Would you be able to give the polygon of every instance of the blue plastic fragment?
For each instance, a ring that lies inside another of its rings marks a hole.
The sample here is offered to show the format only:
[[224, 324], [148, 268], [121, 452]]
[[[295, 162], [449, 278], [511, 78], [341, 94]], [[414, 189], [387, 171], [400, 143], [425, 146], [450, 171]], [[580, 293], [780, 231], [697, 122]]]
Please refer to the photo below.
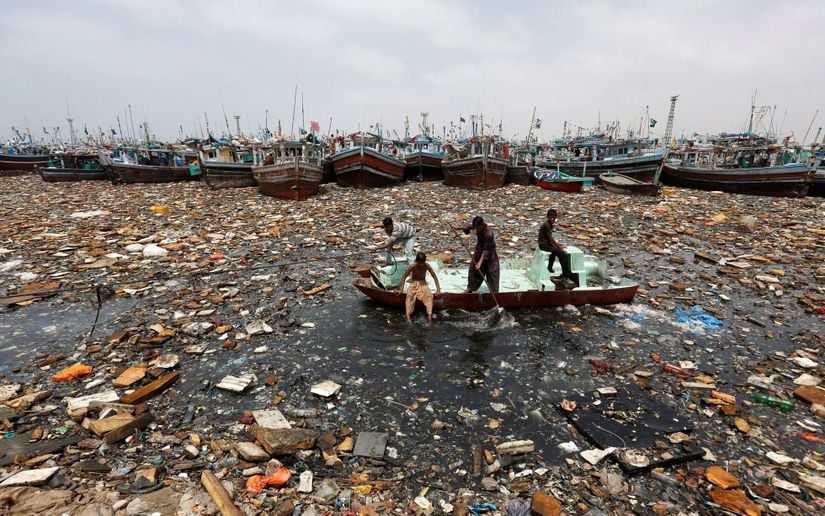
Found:
[[497, 511], [497, 507], [490, 503], [483, 503], [479, 504], [473, 505], [469, 507], [469, 511], [474, 514], [477, 514]]
[[[715, 317], [704, 312], [704, 310], [699, 306], [692, 306], [689, 312], [681, 308], [676, 308], [675, 313], [680, 316], [676, 319], [678, 323], [683, 324], [698, 322], [703, 326], [705, 330], [721, 330], [724, 326], [723, 322]], [[701, 331], [694, 331], [694, 333], [701, 333]], [[696, 315], [690, 315], [691, 312]]]

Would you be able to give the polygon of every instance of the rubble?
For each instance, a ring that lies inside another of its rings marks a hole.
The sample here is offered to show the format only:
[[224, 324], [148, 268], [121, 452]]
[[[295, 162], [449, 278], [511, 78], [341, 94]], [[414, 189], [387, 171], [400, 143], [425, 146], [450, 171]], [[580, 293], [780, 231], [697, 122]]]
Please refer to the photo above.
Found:
[[[318, 195], [299, 204], [260, 197], [251, 189], [211, 191], [196, 183], [159, 185], [43, 184], [32, 177], [1, 178], [0, 273], [0, 502], [14, 507], [101, 508], [101, 513], [272, 514], [347, 512], [370, 514], [410, 511], [415, 514], [525, 511], [537, 514], [659, 512], [697, 506], [746, 514], [820, 511], [825, 507], [822, 330], [825, 313], [821, 200], [758, 198], [670, 189], [663, 198], [628, 201], [597, 189], [573, 197], [515, 185], [490, 192], [464, 192], [430, 182], [362, 192], [325, 184]], [[482, 213], [494, 229], [501, 257], [530, 256], [545, 209], [559, 208], [559, 238], [609, 261], [609, 274], [642, 284], [633, 305], [512, 311], [491, 327], [473, 313], [437, 312], [432, 328], [407, 327], [403, 313], [365, 302], [351, 287], [352, 268], [372, 259], [364, 250], [381, 231], [373, 226], [387, 215], [416, 224], [420, 250], [463, 267], [464, 248], [448, 227]], [[51, 378], [77, 363], [88, 372], [61, 383]], [[665, 426], [647, 417], [646, 405], [669, 411]], [[21, 214], [19, 200], [38, 194]]]

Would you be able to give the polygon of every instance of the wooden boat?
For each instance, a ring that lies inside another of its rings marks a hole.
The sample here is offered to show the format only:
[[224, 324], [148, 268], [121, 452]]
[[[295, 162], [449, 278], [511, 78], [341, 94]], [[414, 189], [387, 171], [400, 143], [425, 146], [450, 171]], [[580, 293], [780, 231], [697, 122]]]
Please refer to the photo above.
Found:
[[574, 177], [590, 177], [597, 179], [602, 174], [607, 173], [622, 174], [643, 181], [651, 181], [653, 177], [661, 165], [664, 156], [660, 152], [641, 156], [629, 157], [619, 156], [596, 160], [568, 160], [546, 161], [542, 163], [542, 167], [554, 169]]
[[0, 153], [0, 174], [5, 176], [29, 173], [36, 171], [38, 167], [46, 167], [49, 160], [49, 155], [45, 154], [12, 154]]
[[199, 146], [199, 154], [203, 175], [203, 179], [210, 188], [215, 189], [250, 187], [257, 185], [252, 170], [254, 158], [251, 147], [238, 145], [233, 142], [210, 140], [209, 144]]
[[[110, 166], [113, 183], [160, 183], [199, 180], [201, 175], [200, 166], [196, 164], [197, 160], [197, 154], [193, 152], [180, 152], [158, 149], [143, 149], [139, 150], [128, 150], [123, 155], [125, 159], [119, 161], [113, 161]], [[134, 159], [136, 156], [138, 163], [127, 162], [126, 159]]]
[[578, 177], [573, 177], [557, 171], [542, 169], [534, 169], [533, 174], [536, 185], [544, 189], [548, 190], [572, 193], [577, 193], [582, 191], [584, 186], [592, 186], [593, 182], [593, 178], [586, 177], [582, 178]]
[[666, 185], [712, 191], [722, 191], [732, 193], [785, 197], [804, 197], [811, 186], [815, 175], [815, 170], [812, 164], [795, 163], [779, 166], [744, 168], [704, 168], [664, 164], [662, 179]]
[[350, 136], [352, 146], [335, 153], [331, 158], [335, 172], [337, 181], [339, 185], [361, 189], [366, 188], [391, 186], [399, 183], [403, 180], [406, 163], [399, 159], [381, 151], [382, 141], [380, 136], [369, 134], [364, 135], [355, 134]]
[[524, 186], [531, 184], [531, 174], [528, 165], [524, 163], [518, 163], [520, 164], [507, 165], [506, 171], [505, 184], [516, 184]]
[[322, 152], [320, 146], [298, 141], [281, 142], [278, 146], [272, 163], [253, 167], [253, 172], [258, 185], [258, 189], [261, 194], [268, 196], [294, 200], [302, 200], [318, 192], [323, 172], [321, 160]]
[[223, 161], [211, 160], [206, 160], [202, 162], [203, 174], [203, 179], [210, 188], [214, 189], [235, 188], [252, 187], [257, 185], [253, 172], [253, 163]]
[[[457, 308], [468, 310], [483, 310], [499, 306], [503, 308], [553, 307], [568, 305], [606, 305], [631, 302], [634, 297], [639, 285], [628, 280], [620, 280], [618, 284], [606, 284], [604, 280], [604, 263], [584, 254], [572, 245], [566, 247], [571, 254], [571, 267], [578, 281], [574, 289], [557, 290], [553, 278], [561, 274], [560, 265], [557, 261], [552, 277], [546, 269], [548, 254], [537, 249], [532, 259], [527, 258], [505, 259], [501, 263], [500, 291], [492, 295], [484, 286], [475, 293], [465, 293], [467, 272], [466, 268], [443, 268], [440, 262], [435, 260], [429, 262], [438, 276], [441, 285], [442, 295], [434, 299], [434, 310]], [[400, 278], [404, 271], [402, 267], [389, 267], [375, 268], [363, 267], [358, 269], [359, 277], [352, 283], [359, 291], [378, 303], [403, 309], [406, 295], [398, 290]]]
[[808, 195], [812, 196], [821, 197], [825, 197], [825, 168], [821, 168], [816, 170], [816, 172], [813, 178], [811, 186], [809, 190]]
[[322, 175], [321, 184], [325, 184], [332, 183], [336, 182], [335, 168], [330, 158], [328, 156], [322, 160], [321, 166], [322, 168]]
[[505, 183], [508, 162], [506, 154], [507, 144], [491, 137], [474, 137], [462, 145], [450, 144], [445, 145], [445, 157], [442, 164], [445, 185], [474, 190], [488, 190], [502, 187]]
[[406, 164], [405, 174], [405, 178], [410, 181], [433, 181], [442, 180], [444, 176], [442, 168], [442, 162], [444, 155], [441, 149], [441, 143], [439, 140], [426, 135], [414, 137], [411, 142], [410, 147], [404, 154], [404, 160]]
[[606, 173], [599, 176], [600, 181], [607, 191], [620, 194], [641, 195], [653, 196], [658, 195], [661, 189], [661, 185], [657, 183], [640, 181], [631, 177], [620, 174]]
[[88, 180], [104, 180], [109, 179], [107, 170], [101, 165], [98, 154], [75, 154], [71, 155], [55, 155], [46, 167], [37, 167], [38, 172], [43, 181], [50, 182], [68, 182]]

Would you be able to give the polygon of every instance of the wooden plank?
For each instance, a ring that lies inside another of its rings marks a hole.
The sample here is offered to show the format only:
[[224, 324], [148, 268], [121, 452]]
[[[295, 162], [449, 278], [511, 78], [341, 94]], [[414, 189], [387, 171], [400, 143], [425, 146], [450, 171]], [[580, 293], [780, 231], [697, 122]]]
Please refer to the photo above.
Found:
[[108, 433], [115, 430], [124, 425], [129, 423], [135, 419], [131, 414], [125, 413], [121, 413], [102, 419], [93, 420], [89, 422], [89, 428], [98, 436], [103, 436]]
[[797, 388], [793, 391], [793, 395], [812, 404], [825, 404], [825, 389], [814, 386], [804, 386], [804, 385]]
[[108, 433], [104, 437], [104, 441], [109, 444], [121, 441], [122, 440], [133, 434], [134, 430], [144, 428], [154, 421], [153, 415], [149, 413], [145, 413], [122, 426]]
[[177, 381], [180, 376], [180, 372], [172, 372], [136, 390], [129, 394], [124, 395], [120, 400], [121, 403], [131, 404], [135, 405], [147, 400], [164, 391]]
[[120, 388], [127, 387], [144, 378], [147, 370], [146, 366], [136, 366], [130, 367], [121, 373], [113, 382], [113, 386]]
[[218, 507], [223, 516], [243, 516], [242, 512], [237, 508], [229, 494], [214, 474], [208, 470], [203, 470], [201, 480], [204, 487]]

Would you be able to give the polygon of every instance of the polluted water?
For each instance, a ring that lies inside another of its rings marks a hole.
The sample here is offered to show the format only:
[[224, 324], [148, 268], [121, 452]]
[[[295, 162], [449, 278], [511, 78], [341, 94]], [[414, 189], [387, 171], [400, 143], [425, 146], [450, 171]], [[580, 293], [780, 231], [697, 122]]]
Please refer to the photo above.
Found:
[[[824, 507], [825, 422], [820, 413], [825, 308], [822, 205], [818, 199], [770, 199], [667, 188], [661, 197], [632, 203], [597, 188], [572, 197], [513, 184], [492, 192], [467, 192], [457, 204], [454, 189], [427, 183], [360, 191], [324, 184], [317, 196], [298, 203], [261, 197], [252, 189], [210, 190], [195, 182], [162, 185], [44, 184], [36, 177], [0, 178], [0, 297], [14, 302], [0, 306], [0, 501], [13, 500], [22, 513], [96, 511], [107, 514], [218, 512], [227, 500], [246, 514], [326, 512], [460, 514], [558, 507], [565, 512], [667, 512], [694, 506], [712, 511], [819, 513]], [[628, 278], [640, 284], [633, 302], [625, 305], [437, 312], [430, 327], [420, 310], [408, 326], [403, 311], [368, 301], [352, 286], [356, 268], [372, 261], [365, 247], [382, 241], [380, 222], [387, 215], [423, 226], [417, 245], [429, 258], [466, 271], [468, 254], [448, 229], [481, 213], [494, 230], [501, 258], [532, 257], [538, 228], [551, 205], [561, 212], [557, 238], [607, 261], [607, 278]], [[89, 298], [101, 284], [114, 290], [98, 312]], [[29, 198], [25, 217], [14, 207]]]

